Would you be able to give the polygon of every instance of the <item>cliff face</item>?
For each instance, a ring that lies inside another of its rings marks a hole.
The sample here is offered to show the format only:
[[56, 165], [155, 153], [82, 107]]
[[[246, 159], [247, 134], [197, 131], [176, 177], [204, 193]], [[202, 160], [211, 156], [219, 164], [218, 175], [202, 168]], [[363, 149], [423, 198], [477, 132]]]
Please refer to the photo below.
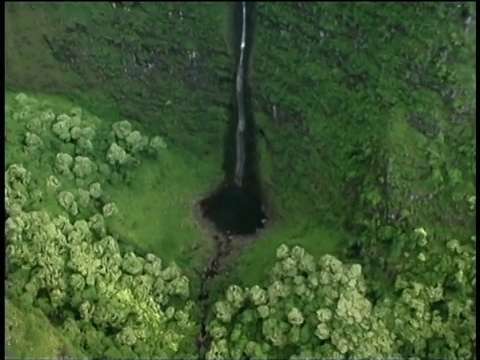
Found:
[[[249, 164], [258, 158], [262, 184], [267, 198], [269, 226], [258, 241], [243, 248], [232, 278], [246, 286], [260, 284], [275, 261], [272, 255], [281, 244], [301, 246], [315, 256], [331, 253], [343, 260], [361, 263], [374, 300], [394, 290], [393, 280], [412, 244], [407, 234], [418, 228], [426, 228], [438, 244], [449, 238], [464, 238], [476, 229], [467, 200], [474, 202], [476, 191], [476, 23], [476, 3], [385, 3], [380, 7], [373, 3], [341, 3], [263, 2], [256, 7], [256, 28], [249, 69], [252, 115], [258, 128], [250, 127], [252, 138], [262, 133]], [[106, 120], [130, 119], [140, 130], [164, 137], [172, 152], [161, 173], [153, 175], [144, 167], [144, 175], [157, 187], [121, 188], [124, 208], [130, 211], [141, 195], [149, 207], [137, 206], [139, 220], [121, 223], [123, 231], [155, 214], [171, 214], [162, 218], [164, 233], [180, 245], [197, 236], [197, 231], [178, 233], [193, 226], [190, 204], [221, 181], [221, 163], [228, 170], [232, 139], [228, 137], [234, 107], [232, 82], [235, 65], [235, 39], [228, 28], [234, 19], [226, 4], [177, 2], [147, 3], [61, 3], [10, 3], [6, 5], [6, 80], [8, 89], [62, 94]], [[165, 206], [154, 212], [159, 202], [147, 192], [146, 188], [164, 201]], [[196, 259], [203, 253], [193, 248], [184, 252]], [[193, 268], [189, 257], [184, 263]]]
[[[266, 139], [259, 141], [260, 168], [269, 202], [275, 211], [272, 222], [283, 222], [287, 228], [296, 228], [291, 237], [312, 245], [307, 250], [323, 252], [321, 243], [331, 242], [330, 250], [343, 240], [343, 230], [361, 232], [373, 221], [407, 221], [461, 226], [462, 208], [449, 202], [451, 198], [459, 199], [472, 192], [475, 182], [471, 159], [475, 152], [475, 40], [476, 20], [474, 3], [414, 4], [389, 3], [380, 8], [372, 3], [339, 4], [338, 3], [259, 3], [250, 75], [254, 116]], [[225, 4], [164, 2], [129, 5], [106, 3], [12, 3], [7, 5], [7, 87], [67, 94], [107, 119], [118, 113], [163, 136], [175, 147], [195, 154], [200, 163], [221, 164], [232, 101], [233, 39], [226, 26], [232, 19]], [[322, 235], [314, 233], [319, 225], [333, 230]], [[268, 245], [273, 248], [284, 241], [282, 236]]]

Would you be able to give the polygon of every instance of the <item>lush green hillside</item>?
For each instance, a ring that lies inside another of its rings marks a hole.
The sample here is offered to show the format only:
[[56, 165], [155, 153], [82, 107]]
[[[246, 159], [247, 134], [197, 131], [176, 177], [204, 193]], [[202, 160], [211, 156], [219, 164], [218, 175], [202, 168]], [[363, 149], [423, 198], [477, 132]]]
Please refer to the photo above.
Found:
[[[355, 239], [358, 233], [396, 218], [395, 226], [408, 222], [414, 226], [428, 224], [442, 232], [457, 234], [455, 227], [463, 228], [462, 207], [454, 204], [475, 192], [475, 104], [476, 94], [475, 51], [476, 29], [473, 17], [466, 21], [475, 5], [416, 3], [408, 6], [400, 3], [388, 3], [381, 7], [374, 3], [274, 4], [260, 3], [254, 61], [253, 92], [257, 101], [257, 120], [269, 138], [262, 155], [267, 186], [278, 215], [282, 216], [281, 225], [244, 254], [246, 279], [262, 272], [252, 264], [264, 266], [263, 258], [283, 242], [300, 243], [315, 255], [335, 249], [335, 244], [345, 247], [345, 238]], [[342, 229], [348, 230], [352, 235], [346, 237]]]
[[212, 257], [214, 241], [198, 221], [193, 204], [221, 182], [225, 132], [231, 104], [232, 72], [228, 7], [223, 3], [142, 3], [134, 5], [81, 3], [10, 3], [6, 4], [7, 58], [6, 151], [7, 355], [17, 357], [59, 356], [63, 351], [71, 356], [106, 357], [198, 357], [197, 340], [202, 333], [207, 358], [410, 357], [470, 358], [475, 352], [475, 331], [476, 59], [476, 3], [348, 3], [259, 3], [251, 75], [257, 123], [265, 135], [259, 139], [261, 169], [270, 221], [258, 238], [245, 240], [228, 260], [230, 267], [209, 285], [211, 310], [204, 325], [199, 295], [204, 269]]

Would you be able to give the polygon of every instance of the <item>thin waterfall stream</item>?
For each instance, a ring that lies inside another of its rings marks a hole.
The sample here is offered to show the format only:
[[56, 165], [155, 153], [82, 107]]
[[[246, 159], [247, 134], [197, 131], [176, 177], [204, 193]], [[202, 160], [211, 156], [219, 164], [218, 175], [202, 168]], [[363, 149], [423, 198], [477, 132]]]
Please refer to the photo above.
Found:
[[250, 88], [248, 82], [248, 73], [253, 36], [254, 14], [254, 2], [238, 2], [232, 4], [233, 10], [233, 28], [236, 64], [233, 76], [234, 81], [230, 121], [227, 131], [225, 144], [224, 171], [224, 178], [220, 185], [209, 195], [198, 203], [200, 221], [206, 221], [207, 227], [211, 230], [215, 243], [215, 251], [211, 260], [201, 276], [200, 293], [198, 299], [202, 305], [201, 330], [198, 343], [199, 352], [203, 359], [211, 342], [206, 326], [211, 311], [212, 301], [209, 290], [212, 279], [228, 266], [230, 256], [244, 240], [254, 238], [258, 230], [264, 228], [267, 222], [265, 206], [258, 165], [258, 156], [256, 144], [258, 131], [255, 126], [253, 109]]
[[238, 109], [238, 121], [236, 133], [236, 155], [235, 178], [235, 184], [240, 187], [242, 186], [245, 162], [245, 148], [244, 144], [245, 128], [245, 112], [244, 105], [245, 107], [244, 90], [244, 67], [247, 66], [248, 62], [245, 55], [246, 41], [246, 29], [247, 25], [246, 20], [246, 3], [242, 1], [242, 24], [240, 48], [240, 55], [236, 79], [236, 90]]

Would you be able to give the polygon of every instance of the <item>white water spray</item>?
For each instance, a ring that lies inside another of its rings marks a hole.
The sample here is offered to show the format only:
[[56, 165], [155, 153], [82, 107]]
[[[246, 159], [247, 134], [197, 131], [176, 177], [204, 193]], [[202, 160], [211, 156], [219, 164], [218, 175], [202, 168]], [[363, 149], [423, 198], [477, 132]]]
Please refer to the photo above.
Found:
[[236, 155], [235, 178], [235, 184], [240, 187], [243, 181], [245, 162], [245, 125], [246, 121], [245, 117], [244, 100], [244, 88], [243, 90], [244, 82], [244, 53], [246, 46], [246, 3], [242, 1], [242, 31], [240, 47], [240, 57], [237, 71], [236, 82], [237, 103], [238, 109], [238, 121], [236, 133]]

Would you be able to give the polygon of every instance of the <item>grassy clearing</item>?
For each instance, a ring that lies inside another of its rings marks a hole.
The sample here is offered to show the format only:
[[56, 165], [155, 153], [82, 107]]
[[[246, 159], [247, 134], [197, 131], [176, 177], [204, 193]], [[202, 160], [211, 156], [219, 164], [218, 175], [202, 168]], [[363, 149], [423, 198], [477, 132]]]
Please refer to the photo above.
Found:
[[195, 159], [170, 149], [157, 161], [147, 161], [136, 171], [135, 176], [131, 184], [123, 184], [107, 190], [116, 201], [122, 215], [118, 218], [112, 221], [112, 230], [126, 240], [143, 250], [155, 253], [168, 261], [174, 260], [188, 268], [195, 268], [204, 263], [205, 257], [209, 254], [204, 252], [211, 244], [211, 240], [199, 228], [194, 217], [193, 207], [194, 201], [211, 187], [220, 176], [218, 168], [207, 164], [201, 164]]

